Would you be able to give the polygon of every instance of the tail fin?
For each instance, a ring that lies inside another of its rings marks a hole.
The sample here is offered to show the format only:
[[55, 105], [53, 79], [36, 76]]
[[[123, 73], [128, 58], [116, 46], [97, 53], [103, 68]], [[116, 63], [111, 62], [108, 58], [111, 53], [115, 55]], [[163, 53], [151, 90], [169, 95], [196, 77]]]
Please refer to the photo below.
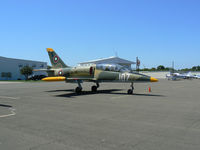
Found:
[[64, 68], [68, 67], [61, 59], [52, 48], [47, 48], [47, 50], [52, 66], [52, 68]]

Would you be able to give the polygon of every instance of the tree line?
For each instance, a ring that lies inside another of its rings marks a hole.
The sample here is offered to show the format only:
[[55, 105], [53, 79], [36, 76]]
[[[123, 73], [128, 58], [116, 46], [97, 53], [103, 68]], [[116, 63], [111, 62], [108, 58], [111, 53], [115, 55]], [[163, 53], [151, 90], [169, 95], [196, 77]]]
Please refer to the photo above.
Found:
[[194, 66], [191, 68], [185, 68], [176, 70], [172, 68], [163, 66], [164, 65], [160, 65], [158, 66], [155, 68], [156, 67], [148, 68], [139, 69], [139, 71], [200, 71], [200, 66]]

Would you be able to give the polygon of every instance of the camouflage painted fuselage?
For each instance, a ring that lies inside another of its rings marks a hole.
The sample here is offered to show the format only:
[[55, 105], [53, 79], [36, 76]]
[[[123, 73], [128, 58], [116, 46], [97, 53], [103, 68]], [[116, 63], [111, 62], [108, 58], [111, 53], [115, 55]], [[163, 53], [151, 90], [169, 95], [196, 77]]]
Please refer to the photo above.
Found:
[[116, 64], [100, 64], [88, 66], [84, 66], [70, 67], [65, 64], [52, 48], [47, 48], [47, 50], [52, 65], [52, 69], [46, 70], [48, 74], [49, 77], [42, 79], [45, 81], [61, 81], [72, 82], [76, 82], [80, 83], [80, 82], [84, 81], [97, 82], [95, 83], [102, 82], [157, 82], [158, 80], [152, 77], [137, 73], [131, 73], [121, 66]]
[[81, 67], [65, 68], [55, 69], [54, 71], [54, 75], [57, 76], [64, 76], [67, 83], [68, 82], [78, 80], [90, 81], [107, 82], [146, 82], [151, 81], [151, 77], [141, 74], [137, 73], [121, 72], [106, 70], [97, 69], [95, 64], [94, 66]]

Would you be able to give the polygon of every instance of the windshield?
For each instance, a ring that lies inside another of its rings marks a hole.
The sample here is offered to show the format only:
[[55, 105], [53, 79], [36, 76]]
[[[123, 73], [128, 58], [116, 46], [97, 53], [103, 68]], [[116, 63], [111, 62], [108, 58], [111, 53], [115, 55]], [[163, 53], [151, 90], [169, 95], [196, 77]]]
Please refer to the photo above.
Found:
[[128, 71], [129, 73], [130, 70], [124, 66], [123, 66], [116, 64], [97, 64], [96, 67], [97, 69], [105, 71], [109, 71], [122, 72], [127, 72]]

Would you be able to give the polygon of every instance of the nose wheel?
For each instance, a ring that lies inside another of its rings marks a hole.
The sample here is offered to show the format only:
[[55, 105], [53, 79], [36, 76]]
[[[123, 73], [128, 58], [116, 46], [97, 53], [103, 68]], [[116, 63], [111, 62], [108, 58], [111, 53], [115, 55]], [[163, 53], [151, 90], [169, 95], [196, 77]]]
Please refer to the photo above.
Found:
[[91, 89], [92, 92], [97, 92], [97, 86], [92, 86]]
[[132, 89], [128, 89], [127, 94], [133, 94], [133, 90]]
[[127, 94], [133, 94], [134, 86], [133, 85], [133, 81], [131, 84], [131, 89], [128, 89]]
[[76, 87], [75, 91], [78, 95], [79, 94], [82, 92], [82, 88], [78, 87]]

